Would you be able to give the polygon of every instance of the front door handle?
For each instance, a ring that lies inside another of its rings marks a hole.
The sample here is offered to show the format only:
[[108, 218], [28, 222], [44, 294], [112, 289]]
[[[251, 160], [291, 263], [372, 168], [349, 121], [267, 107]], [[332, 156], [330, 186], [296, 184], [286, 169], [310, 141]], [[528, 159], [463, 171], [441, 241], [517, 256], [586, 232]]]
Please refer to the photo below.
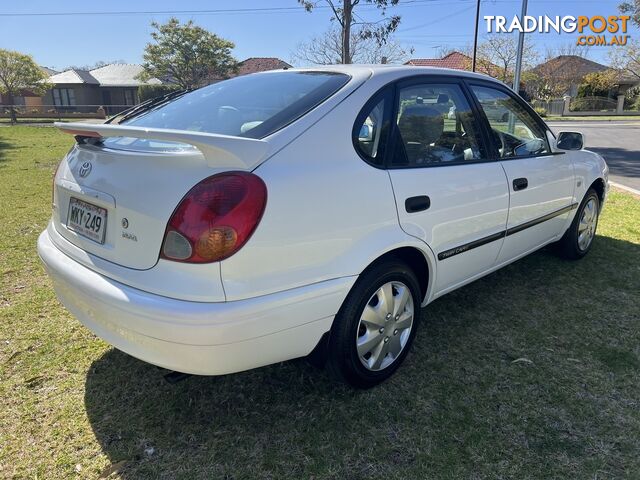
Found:
[[514, 191], [518, 191], [526, 189], [528, 186], [528, 179], [526, 178], [517, 178], [513, 180], [513, 189]]
[[426, 210], [430, 207], [430, 198], [427, 196], [415, 196], [406, 199], [405, 204], [405, 208], [408, 213], [413, 213]]

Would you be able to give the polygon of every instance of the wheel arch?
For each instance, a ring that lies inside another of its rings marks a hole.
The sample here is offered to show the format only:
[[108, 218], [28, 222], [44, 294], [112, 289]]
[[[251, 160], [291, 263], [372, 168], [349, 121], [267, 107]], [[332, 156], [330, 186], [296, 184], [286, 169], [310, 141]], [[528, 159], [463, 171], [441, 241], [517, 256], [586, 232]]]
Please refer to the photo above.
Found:
[[599, 200], [601, 205], [604, 203], [606, 194], [606, 185], [604, 179], [599, 177], [594, 181], [591, 184], [587, 190], [587, 191], [592, 188], [598, 193]]
[[[383, 262], [393, 259], [399, 260], [405, 263], [413, 270], [417, 277], [422, 297], [422, 302], [421, 307], [425, 305], [431, 297], [435, 278], [435, 258], [428, 246], [424, 243], [424, 247], [412, 244], [397, 246], [381, 254], [370, 262], [358, 275], [358, 277], [370, 269]], [[316, 346], [307, 358], [314, 366], [323, 368], [327, 360], [327, 349], [333, 327], [323, 335]]]
[[393, 259], [400, 260], [405, 263], [411, 268], [417, 277], [420, 288], [423, 306], [429, 297], [430, 293], [430, 287], [432, 286], [435, 275], [434, 269], [430, 261], [431, 259], [425, 251], [413, 246], [401, 246], [388, 251], [384, 253], [371, 262], [361, 273], [361, 274], [381, 263]]

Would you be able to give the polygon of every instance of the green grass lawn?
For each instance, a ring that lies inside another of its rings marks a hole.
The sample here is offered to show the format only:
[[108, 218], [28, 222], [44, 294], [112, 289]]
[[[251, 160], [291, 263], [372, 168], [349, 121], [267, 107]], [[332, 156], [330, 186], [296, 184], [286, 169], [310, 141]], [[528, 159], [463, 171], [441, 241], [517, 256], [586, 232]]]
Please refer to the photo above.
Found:
[[427, 309], [412, 352], [393, 380], [364, 393], [331, 383], [324, 373], [299, 360], [222, 378], [193, 377], [173, 386], [162, 380], [163, 371], [116, 351], [87, 331], [58, 304], [35, 251], [35, 243], [50, 214], [51, 177], [57, 163], [71, 145], [72, 139], [51, 128], [0, 128], [0, 444], [0, 478], [97, 478], [113, 469], [112, 478], [339, 479], [389, 478], [396, 479], [443, 479], [640, 478], [640, 200], [614, 191], [605, 209], [592, 252], [580, 262], [564, 262], [546, 249], [434, 302]]
[[[48, 117], [46, 118], [30, 118], [18, 117], [17, 122], [18, 125], [39, 124], [51, 124], [55, 122], [70, 122], [83, 121], [89, 119], [86, 117], [78, 116], [78, 118], [73, 117], [57, 118], [52, 118]], [[10, 125], [12, 121], [8, 118], [0, 118], [0, 125]]]
[[640, 115], [623, 115], [581, 116], [554, 116], [548, 115], [543, 119], [548, 122], [567, 121], [636, 121], [640, 120]]

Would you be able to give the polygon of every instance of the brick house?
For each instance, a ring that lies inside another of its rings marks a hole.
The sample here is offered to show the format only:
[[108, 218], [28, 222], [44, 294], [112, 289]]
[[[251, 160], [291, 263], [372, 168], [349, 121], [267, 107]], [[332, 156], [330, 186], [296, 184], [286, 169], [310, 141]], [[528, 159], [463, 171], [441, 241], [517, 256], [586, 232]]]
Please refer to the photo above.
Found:
[[242, 75], [266, 71], [292, 68], [292, 65], [289, 64], [278, 58], [272, 57], [251, 57], [239, 63], [237, 75]]
[[[472, 65], [472, 58], [467, 55], [457, 51], [454, 51], [441, 58], [423, 58], [409, 59], [404, 65], [423, 66], [471, 71]], [[499, 67], [497, 66], [483, 61], [478, 63], [476, 67], [477, 72], [486, 74], [494, 77], [498, 77], [500, 73]]]

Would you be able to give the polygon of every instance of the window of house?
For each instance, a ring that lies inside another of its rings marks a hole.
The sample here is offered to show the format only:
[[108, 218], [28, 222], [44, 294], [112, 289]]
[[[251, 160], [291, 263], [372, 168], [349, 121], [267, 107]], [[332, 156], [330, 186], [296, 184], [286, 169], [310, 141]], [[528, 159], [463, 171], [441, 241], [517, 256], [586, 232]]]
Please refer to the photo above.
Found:
[[503, 91], [489, 87], [479, 86], [471, 86], [472, 90], [477, 98], [489, 122], [501, 158], [523, 157], [548, 153], [550, 152], [545, 132], [534, 118], [520, 101]]
[[135, 91], [130, 89], [126, 89], [125, 91], [124, 89], [124, 95], [125, 105], [129, 106], [130, 105], [135, 105], [136, 103], [135, 95]]
[[53, 100], [55, 106], [67, 107], [76, 105], [75, 94], [74, 89], [70, 88], [54, 88], [52, 92], [53, 92]]

